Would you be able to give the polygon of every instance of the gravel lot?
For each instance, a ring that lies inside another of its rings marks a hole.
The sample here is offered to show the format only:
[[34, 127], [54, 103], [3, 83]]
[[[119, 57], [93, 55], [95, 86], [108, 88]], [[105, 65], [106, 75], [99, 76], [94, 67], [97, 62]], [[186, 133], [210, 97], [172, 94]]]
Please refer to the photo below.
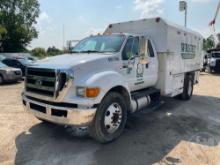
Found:
[[202, 73], [200, 79], [200, 84], [196, 86], [193, 99], [188, 102], [183, 102], [175, 99], [165, 98], [165, 104], [161, 106], [158, 110], [148, 113], [144, 111], [135, 114], [130, 117], [125, 131], [119, 140], [107, 145], [102, 145], [94, 141], [88, 137], [76, 137], [70, 134], [66, 128], [50, 124], [43, 124], [32, 116], [27, 114], [23, 109], [20, 96], [22, 89], [23, 83], [0, 85], [0, 164], [30, 164], [43, 165], [47, 164], [94, 165], [137, 165], [160, 164], [186, 164], [184, 165], [194, 164], [199, 165], [201, 164], [220, 165], [220, 75], [211, 75]]

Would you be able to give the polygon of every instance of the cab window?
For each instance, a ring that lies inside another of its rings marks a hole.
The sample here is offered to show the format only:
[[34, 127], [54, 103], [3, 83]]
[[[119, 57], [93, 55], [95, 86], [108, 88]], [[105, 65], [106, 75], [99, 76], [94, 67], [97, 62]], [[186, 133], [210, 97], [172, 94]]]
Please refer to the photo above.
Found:
[[130, 37], [127, 41], [127, 42], [123, 50], [122, 55], [122, 59], [124, 60], [128, 60], [130, 59], [136, 55], [140, 54], [139, 53], [139, 38], [137, 37], [133, 38], [135, 37]]
[[139, 39], [140, 38], [136, 37], [134, 39], [132, 51], [133, 55], [139, 55]]
[[154, 51], [152, 45], [150, 41], [148, 41], [148, 51], [149, 57], [154, 57], [155, 55], [154, 56]]
[[11, 67], [15, 66], [16, 64], [16, 62], [12, 60], [6, 60], [8, 59], [4, 60], [3, 59], [3, 63]]

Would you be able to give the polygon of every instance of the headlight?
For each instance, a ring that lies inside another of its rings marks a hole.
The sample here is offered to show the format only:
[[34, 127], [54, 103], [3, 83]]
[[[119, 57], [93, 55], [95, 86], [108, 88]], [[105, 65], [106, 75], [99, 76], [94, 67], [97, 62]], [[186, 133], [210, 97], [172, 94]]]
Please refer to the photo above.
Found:
[[100, 88], [96, 88], [84, 87], [77, 87], [76, 90], [76, 95], [80, 97], [94, 98], [98, 96], [100, 92]]
[[12, 74], [13, 72], [10, 70], [6, 70], [7, 75], [8, 74]]
[[215, 66], [216, 64], [216, 59], [212, 59], [211, 58], [210, 63], [211, 66]]

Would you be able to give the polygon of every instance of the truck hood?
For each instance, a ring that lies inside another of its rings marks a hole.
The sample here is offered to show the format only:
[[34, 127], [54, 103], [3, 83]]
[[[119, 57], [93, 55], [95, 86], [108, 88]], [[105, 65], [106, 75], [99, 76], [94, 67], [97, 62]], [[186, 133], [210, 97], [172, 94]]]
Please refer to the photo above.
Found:
[[41, 60], [35, 63], [33, 66], [39, 68], [43, 68], [60, 69], [68, 69], [73, 67], [77, 65], [78, 65], [92, 61], [98, 60], [101, 59], [107, 59], [113, 55], [113, 54], [108, 53], [104, 54], [96, 54], [92, 53], [94, 54], [67, 54], [51, 57]]

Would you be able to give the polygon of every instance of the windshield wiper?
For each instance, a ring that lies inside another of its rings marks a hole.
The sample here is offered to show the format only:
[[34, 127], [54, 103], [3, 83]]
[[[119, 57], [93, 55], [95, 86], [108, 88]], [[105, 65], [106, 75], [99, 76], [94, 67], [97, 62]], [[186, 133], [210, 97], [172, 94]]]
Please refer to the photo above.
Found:
[[104, 53], [101, 51], [92, 50], [88, 50], [86, 51], [82, 51], [79, 53]]
[[113, 51], [103, 51], [91, 50], [88, 50], [84, 51], [71, 51], [71, 53], [113, 53], [117, 51], [111, 52]]
[[72, 51], [69, 53], [80, 53], [80, 51]]

